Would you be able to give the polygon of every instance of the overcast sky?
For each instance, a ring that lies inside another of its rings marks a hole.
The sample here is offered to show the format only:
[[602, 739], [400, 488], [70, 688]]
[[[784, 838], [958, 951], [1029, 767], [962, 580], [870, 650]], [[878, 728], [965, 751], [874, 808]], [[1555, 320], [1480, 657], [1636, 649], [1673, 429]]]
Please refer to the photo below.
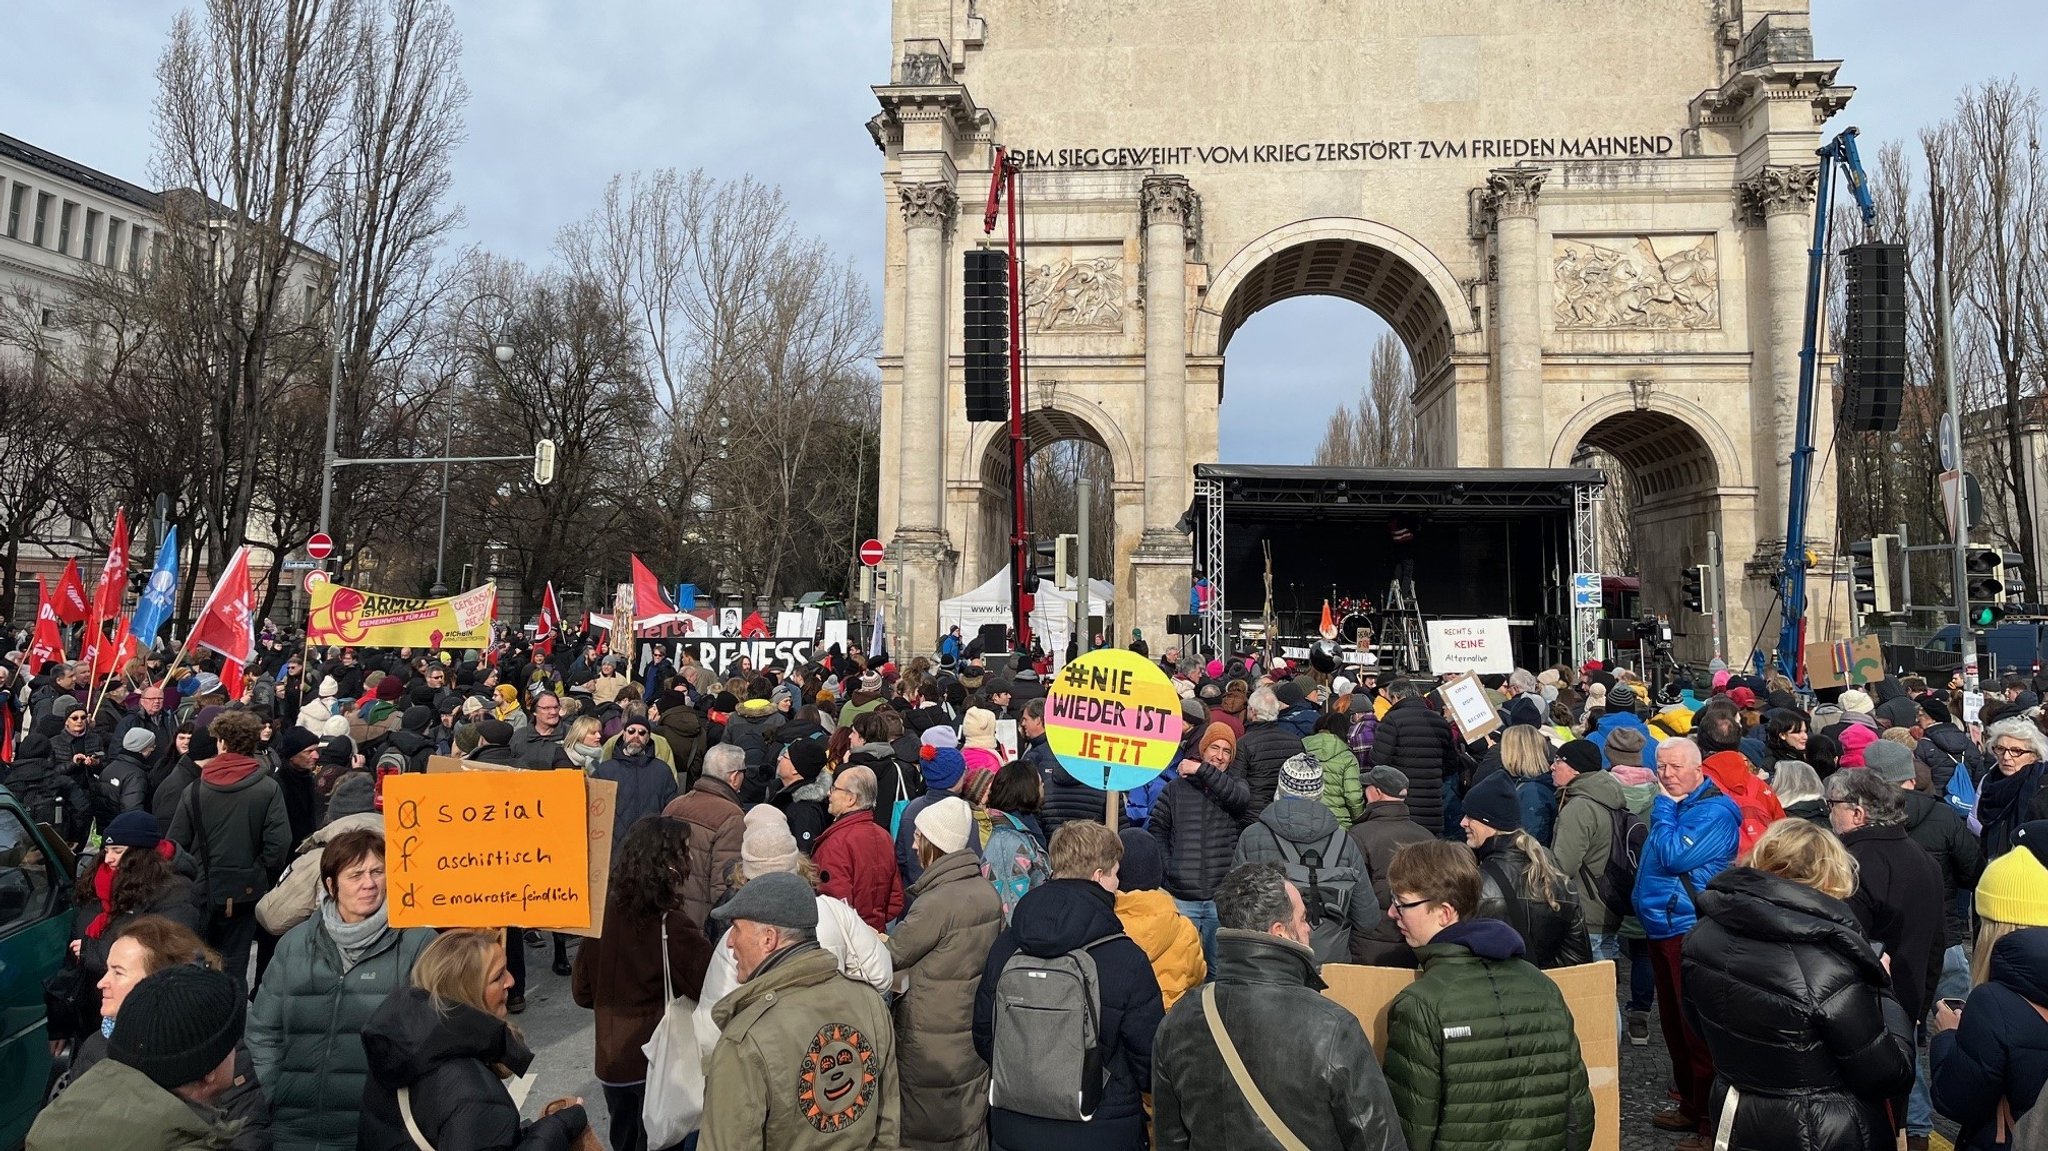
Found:
[[[455, 191], [468, 213], [461, 242], [542, 262], [558, 227], [590, 210], [614, 172], [673, 166], [732, 176], [748, 173], [783, 187], [800, 221], [853, 258], [878, 285], [884, 206], [877, 153], [862, 125], [876, 109], [869, 87], [887, 76], [889, 7], [885, 0], [453, 0], [465, 43], [468, 137], [455, 162]], [[0, 81], [0, 131], [138, 183], [148, 183], [154, 63], [179, 2], [172, 0], [6, 0], [7, 67]], [[2010, 74], [2035, 87], [2047, 84], [2048, 7], [2013, 0], [1814, 0], [1817, 48], [1845, 62], [1841, 80], [1860, 89], [1843, 122], [1859, 125], [1869, 144], [1905, 136], [1946, 114], [1962, 84]], [[1304, 298], [1277, 305], [1249, 320], [1231, 342], [1229, 379], [1261, 378], [1283, 402], [1225, 399], [1222, 455], [1231, 462], [1307, 462], [1330, 411], [1356, 394], [1370, 345], [1385, 328], [1371, 312], [1339, 300]]]

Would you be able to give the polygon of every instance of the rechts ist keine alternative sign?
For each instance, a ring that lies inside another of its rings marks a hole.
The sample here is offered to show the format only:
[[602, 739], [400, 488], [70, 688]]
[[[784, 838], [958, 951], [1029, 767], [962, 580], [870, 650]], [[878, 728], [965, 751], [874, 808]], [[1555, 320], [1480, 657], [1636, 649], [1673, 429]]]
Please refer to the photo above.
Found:
[[393, 927], [500, 927], [510, 925], [576, 931], [590, 927], [589, 824], [584, 778], [579, 771], [453, 772], [393, 775], [385, 778], [385, 804], [389, 920]]
[[1163, 670], [1144, 656], [1124, 649], [1104, 649], [1078, 657], [1053, 677], [1045, 712], [1047, 743], [1064, 771], [1079, 782], [1108, 791], [1128, 791], [1145, 785], [1172, 764], [1184, 727], [1180, 698]]

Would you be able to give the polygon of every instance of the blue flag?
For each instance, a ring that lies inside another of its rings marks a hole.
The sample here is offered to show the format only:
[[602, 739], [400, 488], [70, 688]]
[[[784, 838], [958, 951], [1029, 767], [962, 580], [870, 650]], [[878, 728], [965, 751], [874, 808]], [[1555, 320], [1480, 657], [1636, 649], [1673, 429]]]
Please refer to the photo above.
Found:
[[681, 583], [677, 590], [676, 606], [679, 612], [693, 612], [696, 606], [697, 588], [693, 583]]
[[131, 621], [131, 633], [140, 649], [146, 651], [155, 644], [159, 631], [173, 611], [179, 582], [177, 526], [172, 524], [168, 529], [159, 550], [154, 568]]

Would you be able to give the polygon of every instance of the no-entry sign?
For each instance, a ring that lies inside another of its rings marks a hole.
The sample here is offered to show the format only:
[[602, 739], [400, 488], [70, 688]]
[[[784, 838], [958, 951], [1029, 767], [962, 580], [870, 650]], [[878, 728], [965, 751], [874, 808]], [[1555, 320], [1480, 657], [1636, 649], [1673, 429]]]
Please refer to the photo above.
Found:
[[334, 542], [331, 536], [323, 532], [316, 532], [307, 540], [306, 551], [309, 557], [316, 560], [324, 560], [332, 554], [334, 549]]
[[860, 546], [858, 555], [862, 563], [869, 567], [875, 567], [881, 564], [885, 557], [885, 550], [883, 544], [877, 539], [870, 538], [864, 541]]

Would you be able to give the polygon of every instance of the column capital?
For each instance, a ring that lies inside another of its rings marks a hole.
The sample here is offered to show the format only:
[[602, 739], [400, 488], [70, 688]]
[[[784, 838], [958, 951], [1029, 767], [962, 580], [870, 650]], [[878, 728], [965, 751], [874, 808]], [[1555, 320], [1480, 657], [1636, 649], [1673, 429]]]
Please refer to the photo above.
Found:
[[956, 216], [958, 200], [951, 186], [943, 181], [898, 183], [899, 207], [906, 224], [910, 228], [946, 228]]
[[1810, 214], [1816, 200], [1819, 170], [1816, 165], [1767, 165], [1751, 177], [1738, 183], [1737, 188], [1741, 215], [1747, 223], [1762, 223], [1767, 217], [1785, 214]]
[[1512, 167], [1494, 169], [1489, 172], [1483, 191], [1483, 207], [1496, 220], [1503, 218], [1533, 218], [1541, 190], [1550, 172], [1546, 167], [1519, 165]]
[[1164, 224], [1189, 225], [1198, 209], [1199, 202], [1186, 177], [1177, 175], [1152, 175], [1144, 178], [1140, 190], [1140, 204], [1146, 225]]

